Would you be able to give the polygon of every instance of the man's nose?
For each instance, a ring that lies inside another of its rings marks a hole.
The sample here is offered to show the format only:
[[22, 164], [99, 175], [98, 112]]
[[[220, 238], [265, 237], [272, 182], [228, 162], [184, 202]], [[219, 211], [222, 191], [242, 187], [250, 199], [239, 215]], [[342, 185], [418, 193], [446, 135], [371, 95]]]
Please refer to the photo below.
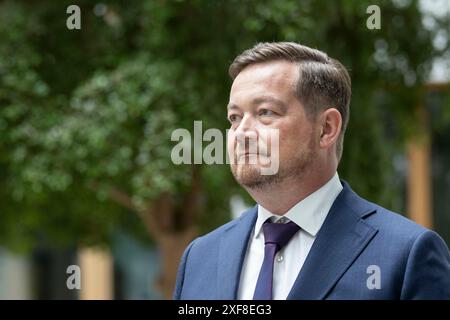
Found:
[[244, 115], [244, 116], [240, 122], [238, 127], [237, 127], [235, 132], [238, 138], [242, 138], [243, 139], [250, 134], [255, 133], [255, 131], [256, 133], [254, 120], [251, 115], [248, 114]]
[[258, 136], [257, 131], [254, 120], [250, 115], [245, 115], [239, 124], [239, 125], [236, 129], [235, 133], [238, 144], [241, 148], [248, 149], [250, 145], [256, 144], [257, 136]]

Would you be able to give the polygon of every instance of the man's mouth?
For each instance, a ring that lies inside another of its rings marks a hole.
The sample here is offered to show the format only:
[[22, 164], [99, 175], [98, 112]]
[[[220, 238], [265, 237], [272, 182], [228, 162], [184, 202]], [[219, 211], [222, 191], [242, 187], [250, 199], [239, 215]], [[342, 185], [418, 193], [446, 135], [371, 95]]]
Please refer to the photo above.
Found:
[[246, 156], [254, 155], [255, 156], [261, 156], [266, 157], [268, 156], [264, 154], [252, 153], [244, 153], [239, 155], [238, 154], [238, 158]]

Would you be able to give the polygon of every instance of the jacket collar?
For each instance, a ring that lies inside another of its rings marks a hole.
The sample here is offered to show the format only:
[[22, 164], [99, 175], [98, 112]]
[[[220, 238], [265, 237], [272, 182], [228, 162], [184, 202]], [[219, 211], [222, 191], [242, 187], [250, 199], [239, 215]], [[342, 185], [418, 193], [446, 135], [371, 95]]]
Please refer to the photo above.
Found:
[[353, 192], [346, 182], [342, 180], [343, 189], [335, 201], [323, 225], [289, 294], [287, 299], [324, 299], [336, 283], [366, 247], [373, 238], [378, 231], [363, 219], [376, 211], [376, 207]]

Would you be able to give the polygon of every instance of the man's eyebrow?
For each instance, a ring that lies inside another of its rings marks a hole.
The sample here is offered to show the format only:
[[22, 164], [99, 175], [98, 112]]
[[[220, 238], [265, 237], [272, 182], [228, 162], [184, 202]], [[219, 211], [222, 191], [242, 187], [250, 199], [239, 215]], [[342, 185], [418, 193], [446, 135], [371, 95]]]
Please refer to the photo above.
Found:
[[268, 96], [264, 96], [262, 97], [256, 98], [252, 101], [252, 105], [258, 105], [263, 103], [268, 102], [275, 104], [280, 107], [284, 112], [285, 110], [286, 112], [287, 108], [286, 104], [282, 101], [274, 97]]
[[227, 110], [238, 109], [240, 109], [237, 105], [233, 103], [229, 103], [227, 106]]
[[[287, 108], [286, 104], [282, 101], [276, 98], [269, 96], [262, 96], [264, 97], [259, 97], [252, 100], [251, 104], [255, 106], [267, 102], [273, 103], [280, 107], [284, 112], [285, 110], [286, 112]], [[229, 103], [227, 106], [227, 110], [239, 109], [241, 108], [237, 105], [233, 103]]]

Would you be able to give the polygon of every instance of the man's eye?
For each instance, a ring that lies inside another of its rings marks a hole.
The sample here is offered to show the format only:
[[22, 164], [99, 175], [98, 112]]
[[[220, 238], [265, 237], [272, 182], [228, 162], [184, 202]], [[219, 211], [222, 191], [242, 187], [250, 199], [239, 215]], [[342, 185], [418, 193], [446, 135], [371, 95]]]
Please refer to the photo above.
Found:
[[228, 118], [231, 123], [232, 123], [239, 120], [240, 117], [238, 115], [234, 114], [233, 114], [228, 117], [230, 118]]
[[270, 110], [266, 109], [262, 109], [259, 111], [259, 115], [262, 116], [269, 116], [274, 115], [274, 112]]

